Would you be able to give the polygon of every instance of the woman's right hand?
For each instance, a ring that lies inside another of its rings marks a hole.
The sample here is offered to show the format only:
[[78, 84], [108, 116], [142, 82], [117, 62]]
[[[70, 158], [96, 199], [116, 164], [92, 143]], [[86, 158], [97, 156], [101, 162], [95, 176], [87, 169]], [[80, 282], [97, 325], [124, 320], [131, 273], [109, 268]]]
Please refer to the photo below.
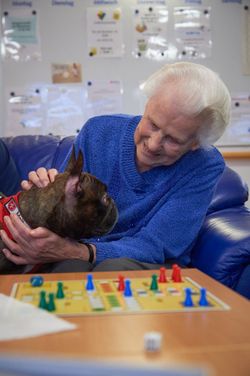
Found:
[[41, 167], [34, 171], [29, 172], [28, 176], [28, 180], [22, 180], [21, 185], [22, 189], [27, 191], [28, 190], [34, 185], [40, 188], [45, 187], [49, 184], [49, 183], [54, 181], [57, 174], [58, 174], [58, 170], [57, 170], [53, 168], [48, 170], [43, 167]]

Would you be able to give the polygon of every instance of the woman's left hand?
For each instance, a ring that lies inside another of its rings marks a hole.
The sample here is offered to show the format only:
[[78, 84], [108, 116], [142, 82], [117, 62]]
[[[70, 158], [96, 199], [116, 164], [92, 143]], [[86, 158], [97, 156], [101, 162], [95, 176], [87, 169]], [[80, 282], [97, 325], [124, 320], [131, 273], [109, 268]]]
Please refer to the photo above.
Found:
[[80, 244], [78, 242], [63, 238], [45, 228], [41, 227], [34, 229], [32, 229], [22, 222], [17, 215], [13, 214], [12, 215], [4, 217], [4, 221], [14, 240], [10, 239], [4, 230], [1, 230], [1, 237], [6, 246], [6, 248], [2, 250], [7, 259], [18, 265], [45, 263], [59, 261], [72, 258], [78, 259], [82, 257]]

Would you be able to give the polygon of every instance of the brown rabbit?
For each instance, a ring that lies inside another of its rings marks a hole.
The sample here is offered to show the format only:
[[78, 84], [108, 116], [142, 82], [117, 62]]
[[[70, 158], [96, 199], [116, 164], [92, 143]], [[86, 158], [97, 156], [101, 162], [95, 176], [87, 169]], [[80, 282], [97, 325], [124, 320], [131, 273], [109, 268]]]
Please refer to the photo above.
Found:
[[[19, 211], [18, 215], [32, 228], [40, 227], [45, 227], [61, 236], [77, 240], [97, 236], [101, 236], [111, 231], [117, 220], [117, 210], [114, 202], [107, 193], [107, 188], [104, 184], [91, 174], [82, 172], [83, 164], [83, 156], [80, 150], [76, 161], [74, 149], [69, 162], [64, 173], [60, 173], [56, 176], [55, 181], [42, 188], [34, 186], [28, 191], [22, 191], [18, 193], [18, 206], [14, 207], [16, 203], [15, 198], [4, 198], [0, 200], [2, 216], [7, 212]], [[22, 273], [25, 266], [18, 266], [6, 259], [3, 253], [0, 251], [0, 274], [15, 273]], [[0, 218], [0, 228], [4, 228], [8, 233], [8, 230], [4, 227], [3, 218]], [[4, 249], [4, 244], [0, 238], [0, 249]]]

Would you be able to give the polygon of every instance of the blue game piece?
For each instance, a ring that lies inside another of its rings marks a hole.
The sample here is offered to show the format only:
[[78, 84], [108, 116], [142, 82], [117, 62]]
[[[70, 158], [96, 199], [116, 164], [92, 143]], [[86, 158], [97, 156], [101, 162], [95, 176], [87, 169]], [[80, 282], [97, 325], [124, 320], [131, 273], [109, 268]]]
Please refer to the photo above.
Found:
[[93, 291], [95, 288], [93, 283], [93, 279], [92, 274], [88, 274], [87, 277], [86, 290], [89, 291]]
[[209, 306], [209, 303], [206, 296], [206, 292], [207, 292], [206, 288], [201, 288], [200, 291], [200, 296], [199, 305], [202, 306]]
[[33, 287], [38, 287], [42, 286], [44, 281], [43, 277], [39, 276], [34, 276], [30, 278], [30, 282]]
[[127, 279], [126, 278], [125, 283], [124, 296], [127, 297], [131, 297], [132, 295], [132, 291], [130, 285], [130, 281], [131, 280]]
[[184, 289], [185, 291], [185, 299], [183, 303], [184, 306], [187, 307], [193, 307], [194, 305], [192, 299], [192, 292], [191, 288], [186, 288]]

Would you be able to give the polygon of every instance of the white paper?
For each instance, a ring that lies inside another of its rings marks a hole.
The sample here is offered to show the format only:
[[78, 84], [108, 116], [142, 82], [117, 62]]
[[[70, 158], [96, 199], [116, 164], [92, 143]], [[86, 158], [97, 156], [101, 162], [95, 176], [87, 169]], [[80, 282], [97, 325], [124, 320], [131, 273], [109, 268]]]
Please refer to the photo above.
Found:
[[143, 56], [147, 58], [157, 60], [161, 60], [165, 58], [175, 58], [176, 54], [173, 49], [173, 46], [168, 43], [167, 36], [168, 11], [167, 7], [161, 6], [147, 7], [149, 6], [139, 6], [133, 8], [133, 55], [136, 57], [141, 57]]
[[12, 136], [30, 134], [44, 134], [45, 129], [44, 125], [45, 121], [44, 105], [43, 104], [44, 100], [44, 96], [40, 87], [35, 88], [33, 87], [13, 88], [6, 90], [7, 114], [7, 126], [5, 130], [5, 136]]
[[0, 340], [10, 340], [19, 339], [38, 336], [53, 333], [64, 331], [72, 330], [76, 328], [76, 325], [59, 318], [55, 315], [51, 314], [44, 310], [35, 307], [30, 304], [21, 302], [11, 297], [0, 294]]
[[106, 7], [101, 8], [93, 7], [89, 7], [87, 10], [87, 26], [88, 48], [88, 55], [91, 57], [121, 57], [123, 53], [123, 46], [122, 33], [121, 20], [122, 14], [120, 8]]
[[192, 6], [194, 7], [175, 7], [174, 10], [175, 32], [175, 36], [179, 51], [178, 58], [205, 58], [211, 55], [212, 40], [211, 35], [211, 28], [210, 21], [211, 7]]
[[232, 98], [231, 119], [229, 124], [221, 138], [217, 141], [216, 146], [250, 146], [250, 92], [242, 92], [240, 93], [232, 93]]
[[2, 20], [3, 36], [2, 52], [5, 59], [24, 62], [29, 61], [40, 61], [41, 59], [40, 37], [39, 32], [38, 19], [38, 15], [35, 10], [25, 9], [7, 9], [3, 14]]
[[84, 111], [85, 107], [85, 91], [82, 86], [64, 85], [59, 85], [55, 84], [47, 87], [46, 113], [47, 115], [47, 133], [51, 133], [55, 135], [70, 136], [78, 133], [82, 126], [86, 120], [86, 116]]
[[117, 80], [96, 80], [92, 81], [88, 81], [87, 86], [87, 112], [88, 118], [99, 115], [119, 113], [123, 112], [122, 111], [122, 86], [121, 81]]

